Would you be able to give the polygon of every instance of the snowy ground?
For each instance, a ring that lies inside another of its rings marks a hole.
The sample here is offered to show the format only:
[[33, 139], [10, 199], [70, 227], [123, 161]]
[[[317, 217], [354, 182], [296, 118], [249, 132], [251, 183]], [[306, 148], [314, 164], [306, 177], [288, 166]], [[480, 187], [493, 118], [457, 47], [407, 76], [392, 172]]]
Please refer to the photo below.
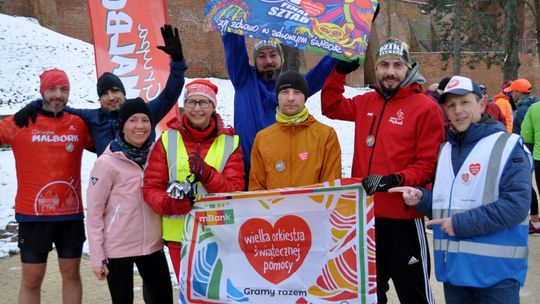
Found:
[[[97, 108], [99, 105], [95, 87], [96, 81], [93, 46], [85, 42], [62, 35], [44, 28], [31, 19], [11, 16], [0, 14], [0, 115], [13, 114], [28, 102], [39, 96], [39, 76], [43, 70], [55, 67], [65, 70], [69, 76], [71, 85], [70, 106], [84, 108]], [[0, 231], [10, 222], [15, 220], [13, 207], [16, 190], [16, 174], [13, 156], [10, 150], [0, 151]], [[308, 100], [308, 110], [320, 121], [335, 128], [338, 134], [342, 150], [343, 176], [350, 176], [350, 172], [353, 147], [353, 124], [340, 121], [334, 121], [322, 116], [320, 110], [320, 95], [316, 94]], [[210, 78], [219, 87], [217, 112], [222, 115], [225, 124], [232, 125], [233, 102], [234, 90], [229, 80]], [[85, 152], [83, 157], [82, 178], [83, 197], [86, 197], [86, 191], [90, 171], [96, 158], [94, 154]], [[0, 239], [0, 257], [7, 255], [10, 250], [17, 251], [17, 244]], [[365, 89], [346, 88], [346, 95], [351, 96], [363, 93]], [[89, 249], [85, 245], [85, 253]]]

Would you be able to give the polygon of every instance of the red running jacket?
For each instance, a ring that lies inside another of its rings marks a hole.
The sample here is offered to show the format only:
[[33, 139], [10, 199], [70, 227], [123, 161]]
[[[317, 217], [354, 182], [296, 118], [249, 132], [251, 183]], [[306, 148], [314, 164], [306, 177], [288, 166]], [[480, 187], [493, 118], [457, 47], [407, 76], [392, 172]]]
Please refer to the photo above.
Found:
[[[375, 91], [349, 98], [343, 96], [346, 75], [340, 74], [334, 71], [327, 79], [322, 90], [321, 97], [322, 113], [329, 118], [355, 122], [355, 138], [352, 171], [352, 177], [363, 178], [371, 174], [401, 174], [404, 179], [404, 185], [413, 187], [424, 186], [431, 183], [434, 178], [435, 168], [439, 147], [444, 140], [444, 123], [439, 106], [423, 93], [420, 84], [414, 83], [400, 88], [396, 94], [386, 101], [378, 87], [374, 87]], [[424, 216], [413, 208], [406, 208], [400, 193], [377, 192], [374, 197], [375, 203], [375, 216], [396, 219], [410, 219]]]

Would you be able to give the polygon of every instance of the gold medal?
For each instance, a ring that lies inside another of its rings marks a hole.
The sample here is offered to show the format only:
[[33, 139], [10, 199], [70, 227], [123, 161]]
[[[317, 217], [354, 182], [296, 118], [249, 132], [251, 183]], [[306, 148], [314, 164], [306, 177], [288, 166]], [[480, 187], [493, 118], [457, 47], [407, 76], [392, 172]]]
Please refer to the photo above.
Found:
[[366, 145], [369, 147], [373, 147], [375, 143], [375, 137], [373, 135], [369, 135], [368, 137], [367, 135], [366, 141]]

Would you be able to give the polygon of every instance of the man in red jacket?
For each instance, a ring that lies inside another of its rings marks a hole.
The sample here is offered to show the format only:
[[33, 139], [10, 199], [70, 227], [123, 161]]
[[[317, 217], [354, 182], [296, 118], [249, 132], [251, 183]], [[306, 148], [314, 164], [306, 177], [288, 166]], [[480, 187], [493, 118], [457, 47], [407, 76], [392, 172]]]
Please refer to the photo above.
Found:
[[352, 177], [363, 178], [363, 185], [368, 195], [374, 195], [375, 209], [377, 284], [378, 303], [387, 303], [386, 292], [389, 288], [388, 282], [391, 278], [401, 303], [434, 303], [429, 282], [430, 264], [423, 215], [405, 205], [401, 195], [387, 192], [390, 188], [400, 185], [406, 185], [415, 187], [429, 184], [433, 181], [436, 161], [439, 147], [444, 140], [444, 124], [439, 106], [422, 93], [421, 84], [426, 81], [419, 72], [418, 64], [409, 59], [408, 45], [396, 39], [389, 39], [380, 46], [376, 58], [376, 71], [377, 84], [371, 86], [374, 91], [347, 99], [343, 95], [346, 75], [357, 69], [358, 61], [338, 63], [324, 85], [321, 97], [322, 113], [331, 119], [340, 119], [355, 122], [355, 149], [353, 157]]

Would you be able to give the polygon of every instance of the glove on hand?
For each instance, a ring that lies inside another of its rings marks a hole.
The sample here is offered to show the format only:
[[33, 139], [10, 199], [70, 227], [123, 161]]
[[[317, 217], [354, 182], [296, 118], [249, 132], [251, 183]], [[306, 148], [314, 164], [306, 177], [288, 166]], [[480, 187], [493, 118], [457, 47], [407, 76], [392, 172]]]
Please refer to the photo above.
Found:
[[171, 25], [166, 24], [161, 28], [161, 32], [165, 45], [166, 46], [158, 46], [156, 47], [169, 55], [173, 61], [180, 61], [184, 59], [182, 50], [182, 46], [178, 32], [178, 28], [174, 28], [174, 34], [173, 29]]
[[206, 163], [202, 157], [195, 153], [191, 153], [189, 157], [189, 161], [190, 169], [191, 173], [194, 174], [197, 179], [203, 183], [207, 182], [211, 174], [211, 173], [214, 169]]
[[343, 74], [349, 74], [354, 71], [358, 69], [360, 65], [359, 60], [359, 59], [349, 62], [343, 61], [341, 61], [335, 65], [335, 69], [338, 73]]
[[29, 123], [29, 117], [33, 123], [35, 123], [37, 116], [38, 112], [37, 108], [29, 104], [23, 108], [18, 111], [14, 116], [14, 120], [16, 125], [21, 128], [26, 127], [28, 127]]
[[401, 184], [403, 178], [397, 174], [393, 174], [384, 176], [382, 175], [375, 174], [373, 175], [368, 175], [363, 179], [362, 184], [368, 195], [372, 195], [376, 192], [385, 192], [389, 189], [397, 186]]

